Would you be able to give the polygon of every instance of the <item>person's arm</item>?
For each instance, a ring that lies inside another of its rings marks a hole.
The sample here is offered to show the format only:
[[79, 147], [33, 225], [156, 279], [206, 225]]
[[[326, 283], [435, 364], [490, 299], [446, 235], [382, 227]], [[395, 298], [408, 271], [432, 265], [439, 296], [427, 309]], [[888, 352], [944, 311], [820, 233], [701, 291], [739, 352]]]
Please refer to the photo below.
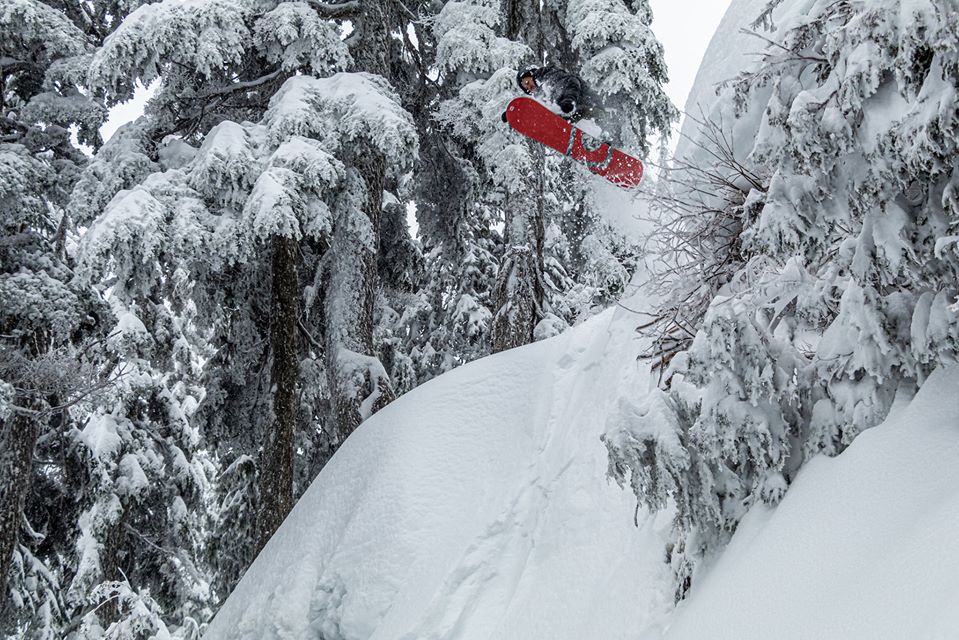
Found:
[[579, 106], [584, 104], [584, 87], [581, 79], [571, 74], [567, 74], [559, 84], [556, 101], [565, 116], [569, 116], [574, 114]]

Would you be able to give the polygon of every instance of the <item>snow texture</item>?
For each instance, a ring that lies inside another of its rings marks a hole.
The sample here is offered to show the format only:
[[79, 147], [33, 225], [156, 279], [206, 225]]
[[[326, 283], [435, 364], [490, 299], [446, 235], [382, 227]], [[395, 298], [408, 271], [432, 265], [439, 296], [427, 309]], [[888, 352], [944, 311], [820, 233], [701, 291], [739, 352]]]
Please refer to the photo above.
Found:
[[489, 74], [498, 69], [510, 66], [531, 53], [530, 49], [524, 44], [497, 36], [494, 29], [500, 22], [498, 3], [490, 0], [468, 0], [464, 2], [448, 1], [435, 19], [434, 32], [438, 40], [437, 49], [437, 58], [443, 70], [456, 72], [461, 80]]
[[954, 463], [959, 453], [959, 367], [953, 366], [934, 372], [911, 402], [901, 398], [884, 424], [861, 434], [843, 454], [833, 460], [821, 455], [805, 465], [778, 508], [757, 507], [744, 519], [724, 554], [693, 590], [689, 601], [680, 607], [665, 638], [671, 640], [702, 638], [747, 640], [773, 637], [783, 640], [806, 638], [880, 639], [923, 638], [928, 640], [953, 638], [959, 623], [959, 587], [953, 577], [959, 554], [952, 535], [959, 525], [959, 470]]
[[[652, 517], [606, 479], [607, 457], [599, 439], [613, 417], [669, 415], [637, 355], [645, 346], [633, 332], [639, 317], [622, 309], [607, 312], [554, 338], [477, 361], [415, 389], [370, 418], [345, 442], [244, 577], [206, 633], [209, 640], [320, 637], [329, 640], [514, 638], [518, 640], [740, 638], [947, 638], [959, 624], [959, 592], [953, 576], [959, 554], [950, 537], [959, 524], [959, 432], [959, 366], [938, 369], [912, 400], [901, 393], [885, 423], [863, 433], [837, 458], [818, 456], [807, 462], [778, 507], [752, 505], [725, 551], [699, 573], [686, 601], [673, 610], [673, 575], [664, 555], [671, 513]], [[712, 42], [686, 109], [709, 114], [715, 83], [743, 71], [748, 54], [763, 47], [738, 30], [761, 13], [765, 0], [735, 0]], [[916, 345], [943, 327], [950, 300], [930, 294], [921, 300], [909, 330]], [[464, 104], [482, 105], [495, 116], [496, 81], [511, 82], [506, 75], [466, 86]], [[674, 428], [646, 432], [661, 451], [677, 450]], [[897, 238], [897, 211], [871, 231], [877, 236]], [[654, 302], [637, 293], [622, 304], [628, 309], [655, 310]], [[824, 353], [837, 344], [828, 334], [814, 347]], [[738, 120], [736, 128], [753, 128], [759, 120]]]
[[205, 636], [206, 640], [316, 637], [354, 639], [498, 638], [522, 640], [739, 638], [946, 638], [959, 622], [959, 592], [952, 575], [959, 553], [949, 537], [959, 524], [959, 432], [959, 367], [940, 370], [929, 379], [913, 401], [901, 396], [887, 422], [863, 434], [838, 458], [819, 457], [807, 464], [778, 508], [756, 505], [744, 519], [728, 548], [671, 616], [672, 583], [663, 548], [670, 520], [639, 511], [635, 528], [633, 501], [605, 479], [606, 457], [598, 438], [606, 415], [621, 411], [626, 390], [642, 411], [657, 411], [658, 394], [643, 382], [645, 363], [635, 363], [634, 315], [611, 310], [553, 339], [468, 364], [412, 391], [366, 421], [333, 458], [229, 598]]
[[719, 84], [756, 65], [756, 54], [762, 51], [765, 43], [754, 35], [743, 31], [743, 27], [751, 23], [761, 12], [769, 0], [734, 0], [724, 15], [707, 48], [684, 107], [685, 116], [682, 123], [681, 136], [677, 144], [676, 157], [683, 158], [689, 154], [692, 140], [696, 135], [698, 127], [694, 120], [702, 120], [704, 116], [709, 115], [716, 98]]
[[292, 135], [315, 135], [330, 148], [358, 141], [368, 141], [378, 152], [397, 161], [388, 165], [395, 171], [402, 171], [409, 167], [417, 151], [416, 131], [410, 115], [401, 107], [394, 91], [382, 77], [366, 73], [338, 73], [328, 78], [315, 78], [308, 76], [295, 76], [286, 81], [271, 101], [265, 120], [271, 141], [277, 144]]
[[225, 64], [238, 62], [243, 56], [245, 43], [251, 38], [245, 22], [250, 12], [249, 3], [230, 0], [165, 0], [139, 7], [129, 14], [118, 28], [106, 38], [103, 45], [94, 55], [90, 69], [90, 82], [97, 88], [110, 88], [120, 93], [125, 86], [132, 97], [133, 85], [128, 79], [136, 75], [146, 86], [160, 75], [161, 59], [173, 58], [188, 66], [204, 77], [211, 78]]
[[662, 561], [662, 530], [670, 520], [639, 515], [639, 529], [633, 527], [634, 505], [631, 495], [606, 481], [606, 453], [600, 439], [608, 404], [641, 374], [636, 363], [630, 313], [609, 311], [554, 339], [493, 356], [455, 370], [408, 393], [366, 421], [337, 452], [244, 577], [206, 633], [206, 640], [295, 638], [358, 639], [502, 638], [533, 639], [631, 638], [664, 616], [672, 604], [666, 566]]

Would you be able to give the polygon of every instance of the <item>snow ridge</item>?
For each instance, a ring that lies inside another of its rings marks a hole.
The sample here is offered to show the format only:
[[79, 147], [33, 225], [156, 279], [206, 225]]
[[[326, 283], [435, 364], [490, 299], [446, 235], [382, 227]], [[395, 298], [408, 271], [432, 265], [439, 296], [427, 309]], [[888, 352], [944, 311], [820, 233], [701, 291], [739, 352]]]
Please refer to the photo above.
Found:
[[623, 389], [640, 381], [630, 313], [609, 311], [558, 337], [464, 366], [409, 393], [365, 422], [325, 469], [248, 572], [210, 627], [206, 639], [305, 637], [323, 627], [324, 638], [365, 639], [591, 638], [601, 617], [604, 638], [627, 638], [661, 619], [672, 603], [661, 552], [667, 518], [652, 520], [642, 513], [638, 530], [632, 526], [635, 505], [631, 495], [606, 481], [606, 451], [599, 439], [608, 407]]

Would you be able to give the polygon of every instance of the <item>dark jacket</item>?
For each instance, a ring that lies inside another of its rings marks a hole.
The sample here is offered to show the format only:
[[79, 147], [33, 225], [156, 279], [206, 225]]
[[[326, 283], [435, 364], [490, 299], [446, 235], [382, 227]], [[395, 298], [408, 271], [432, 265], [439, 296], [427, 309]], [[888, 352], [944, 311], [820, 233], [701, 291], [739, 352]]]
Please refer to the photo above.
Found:
[[531, 75], [536, 83], [537, 87], [532, 93], [555, 103], [559, 106], [566, 118], [573, 121], [592, 116], [598, 108], [598, 102], [595, 96], [582, 79], [577, 76], [559, 68], [551, 65], [539, 68], [534, 67], [521, 70], [517, 75], [517, 82], [527, 75]]

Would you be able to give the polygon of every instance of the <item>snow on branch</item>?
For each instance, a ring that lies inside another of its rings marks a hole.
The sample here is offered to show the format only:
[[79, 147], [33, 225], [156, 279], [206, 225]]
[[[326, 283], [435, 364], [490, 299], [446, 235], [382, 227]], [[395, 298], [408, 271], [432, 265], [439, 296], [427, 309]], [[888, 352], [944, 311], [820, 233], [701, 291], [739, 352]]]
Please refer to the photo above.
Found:
[[224, 121], [215, 127], [207, 134], [194, 162], [190, 178], [190, 185], [209, 198], [224, 202], [229, 201], [241, 201], [245, 198], [259, 171], [258, 146], [251, 129], [230, 121]]
[[[36, 53], [48, 61], [57, 58], [82, 54], [90, 48], [83, 33], [68, 19], [61, 10], [55, 9], [44, 3], [31, 0], [5, 0], [0, 6], [0, 37], [5, 42], [18, 42], [35, 49]], [[8, 71], [10, 65], [34, 64], [2, 56], [4, 71]]]
[[[307, 66], [315, 76], [321, 76], [346, 69], [351, 64], [351, 58], [346, 44], [340, 36], [338, 25], [318, 15], [314, 9], [302, 2], [284, 2], [258, 19], [254, 27], [254, 42], [264, 53], [268, 62], [279, 63], [283, 70], [293, 70]], [[349, 2], [338, 5], [323, 5], [331, 7], [358, 7], [358, 2]]]
[[489, 170], [495, 184], [501, 185], [511, 192], [517, 192], [528, 188], [527, 176], [533, 165], [533, 160], [528, 146], [517, 137], [501, 126], [500, 118], [510, 100], [515, 96], [515, 70], [510, 68], [496, 70], [488, 79], [473, 81], [461, 88], [458, 96], [440, 104], [436, 117], [438, 121], [450, 128], [455, 137], [465, 141], [479, 141], [478, 154]]
[[243, 208], [242, 217], [256, 238], [263, 240], [275, 235], [298, 239], [307, 236], [319, 239], [332, 233], [333, 214], [327, 201], [330, 193], [343, 180], [345, 169], [342, 163], [326, 151], [319, 142], [298, 136], [293, 136], [276, 148], [266, 160], [265, 169], [257, 178]]
[[310, 6], [314, 9], [322, 16], [326, 18], [341, 18], [354, 16], [360, 12], [361, 6], [359, 0], [351, 0], [346, 2], [334, 3], [322, 2], [319, 0], [307, 0]]
[[471, 79], [489, 74], [500, 68], [511, 66], [519, 60], [532, 56], [532, 50], [525, 44], [497, 36], [494, 29], [500, 21], [498, 3], [492, 3], [487, 0], [465, 2], [448, 2], [437, 17], [434, 28], [437, 39], [436, 61], [444, 71], [459, 75], [463, 79]]
[[302, 198], [297, 189], [298, 179], [297, 175], [288, 169], [277, 167], [271, 167], [260, 174], [244, 207], [243, 214], [252, 224], [255, 235], [265, 240], [275, 235], [297, 239], [302, 236], [299, 226], [297, 212], [303, 208]]
[[392, 390], [388, 374], [378, 358], [353, 351], [340, 346], [336, 354], [336, 382], [348, 396], [361, 399], [359, 410], [362, 420], [366, 419], [382, 406], [380, 399], [392, 395]]
[[650, 28], [651, 15], [647, 3], [632, 3], [629, 7], [621, 0], [570, 0], [565, 20], [573, 48], [581, 60], [581, 76], [603, 99], [606, 117], [619, 131], [612, 135], [627, 146], [647, 150], [649, 132], [657, 131], [668, 136], [671, 123], [678, 120], [678, 113], [662, 89], [667, 79], [663, 47]]
[[243, 3], [232, 0], [166, 0], [162, 2], [144, 5], [134, 10], [108, 38], [94, 56], [91, 65], [89, 81], [92, 88], [111, 90], [119, 100], [131, 93], [133, 80], [138, 79], [146, 85], [159, 76], [164, 63], [175, 62], [193, 69], [202, 76], [209, 78], [226, 65], [239, 62], [247, 50], [251, 35], [246, 25], [250, 9]]
[[111, 200], [103, 214], [95, 221], [81, 240], [81, 258], [79, 275], [89, 277], [96, 272], [101, 272], [112, 259], [118, 244], [128, 248], [122, 253], [141, 263], [148, 263], [154, 259], [158, 245], [159, 231], [165, 218], [166, 208], [146, 189], [139, 186], [133, 189], [121, 191]]
[[568, 10], [567, 19], [573, 38], [571, 43], [574, 48], [588, 55], [594, 55], [604, 48], [611, 42], [623, 42], [636, 47], [661, 46], [655, 40], [651, 30], [640, 17], [629, 12], [620, 0], [572, 0]]
[[353, 142], [367, 142], [386, 157], [394, 160], [390, 165], [393, 170], [402, 171], [410, 167], [417, 152], [417, 136], [411, 116], [400, 104], [398, 97], [384, 78], [367, 73], [339, 73], [327, 78], [297, 76], [287, 80], [271, 101], [270, 107], [264, 118], [272, 144], [277, 144], [292, 135], [318, 138], [329, 149], [347, 150]]

